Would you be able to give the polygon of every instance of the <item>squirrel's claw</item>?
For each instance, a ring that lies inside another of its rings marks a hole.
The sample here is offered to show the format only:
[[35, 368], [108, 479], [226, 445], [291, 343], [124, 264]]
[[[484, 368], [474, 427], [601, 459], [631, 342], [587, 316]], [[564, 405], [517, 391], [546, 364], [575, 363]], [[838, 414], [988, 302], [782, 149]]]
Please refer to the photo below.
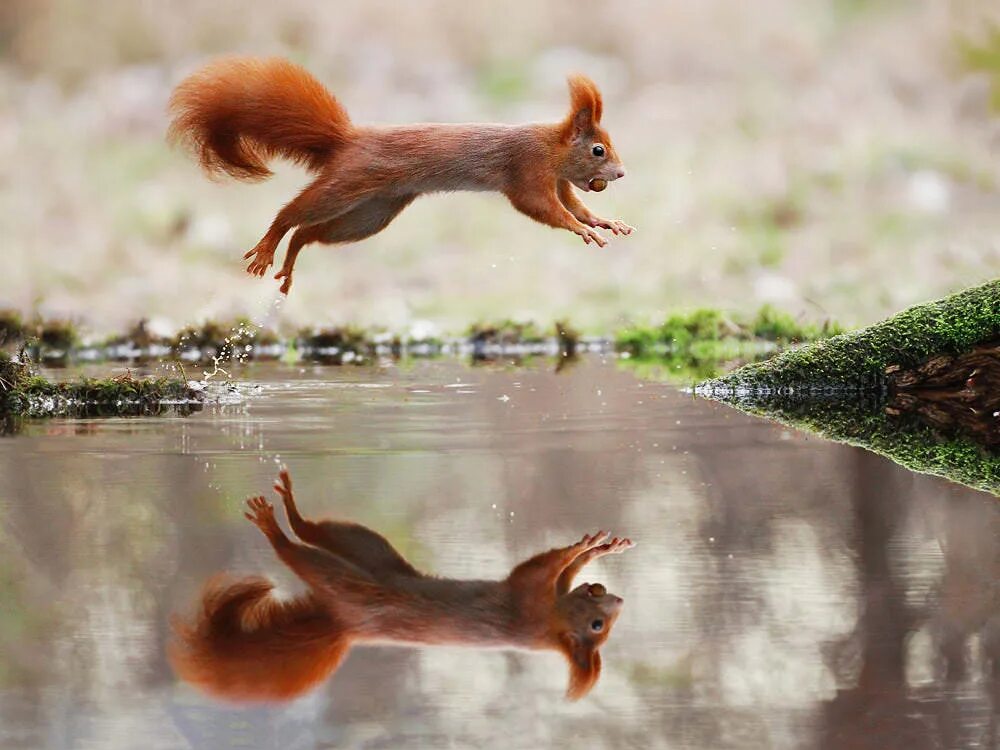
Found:
[[603, 530], [601, 530], [593, 534], [585, 534], [577, 544], [575, 545], [583, 549], [590, 549], [600, 545], [610, 537], [610, 533]]
[[265, 236], [256, 246], [244, 255], [244, 260], [253, 258], [246, 269], [248, 273], [255, 276], [262, 277], [273, 263], [274, 254], [276, 249], [276, 245], [268, 241], [268, 237]]
[[591, 226], [610, 230], [615, 235], [630, 235], [635, 228], [620, 220], [614, 219], [606, 219], [595, 217], [589, 222]]
[[292, 482], [287, 467], [282, 466], [279, 472], [279, 477], [273, 486], [274, 490], [281, 496], [284, 498], [292, 496]]
[[605, 247], [608, 241], [590, 227], [582, 226], [576, 233], [580, 235], [586, 244], [596, 243], [600, 247]]
[[608, 554], [619, 554], [635, 546], [634, 542], [628, 538], [621, 538], [615, 537], [611, 542], [606, 545]]
[[267, 256], [261, 257], [259, 254], [258, 257], [248, 265], [247, 272], [258, 277], [263, 277], [268, 269], [273, 263], [273, 256]]
[[264, 534], [269, 536], [279, 529], [275, 518], [273, 506], [262, 496], [248, 498], [247, 505], [248, 511], [244, 513], [245, 517], [257, 526]]

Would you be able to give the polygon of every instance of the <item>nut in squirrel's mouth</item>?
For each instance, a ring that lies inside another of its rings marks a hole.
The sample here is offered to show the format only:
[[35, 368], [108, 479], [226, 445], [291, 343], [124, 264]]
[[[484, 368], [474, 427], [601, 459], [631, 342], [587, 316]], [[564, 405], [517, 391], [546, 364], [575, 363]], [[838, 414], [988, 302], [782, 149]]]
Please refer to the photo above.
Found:
[[595, 178], [590, 180], [588, 184], [588, 188], [596, 192], [600, 192], [604, 190], [607, 186], [607, 181], [603, 179], [599, 178]]

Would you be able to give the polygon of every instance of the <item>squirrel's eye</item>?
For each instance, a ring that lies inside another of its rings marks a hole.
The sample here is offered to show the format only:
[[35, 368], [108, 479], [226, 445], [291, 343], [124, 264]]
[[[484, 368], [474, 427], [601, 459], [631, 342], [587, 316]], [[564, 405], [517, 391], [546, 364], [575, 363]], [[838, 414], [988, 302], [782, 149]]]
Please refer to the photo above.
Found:
[[604, 621], [601, 619], [595, 619], [591, 624], [591, 629], [595, 632], [599, 632], [603, 630], [604, 625]]
[[606, 588], [602, 584], [596, 583], [589, 586], [588, 593], [592, 596], [598, 597], [606, 595]]
[[605, 154], [605, 149], [603, 145], [599, 144], [595, 144], [592, 148], [592, 152], [594, 156], [599, 157], [603, 157]]

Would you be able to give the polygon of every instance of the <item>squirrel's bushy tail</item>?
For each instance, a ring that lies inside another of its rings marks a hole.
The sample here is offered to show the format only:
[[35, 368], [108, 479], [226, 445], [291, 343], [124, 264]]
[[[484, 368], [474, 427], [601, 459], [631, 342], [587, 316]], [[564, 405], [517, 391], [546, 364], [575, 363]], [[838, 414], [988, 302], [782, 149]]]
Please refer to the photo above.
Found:
[[203, 168], [210, 173], [226, 173], [238, 179], [261, 180], [271, 175], [266, 162], [275, 157], [283, 157], [316, 172], [328, 159], [332, 151], [352, 137], [352, 127], [346, 111], [321, 83], [300, 66], [280, 58], [265, 59], [237, 57], [215, 61], [182, 81], [173, 92], [169, 105], [172, 118], [167, 138], [190, 148], [197, 155]]
[[308, 690], [335, 670], [349, 649], [350, 642], [343, 628], [312, 594], [307, 593], [285, 602], [273, 596], [273, 584], [258, 576], [235, 581], [218, 578], [207, 585], [201, 600], [201, 611], [193, 623], [174, 621], [175, 637], [169, 648], [170, 663], [181, 678], [213, 696], [237, 701], [260, 700], [287, 700]]

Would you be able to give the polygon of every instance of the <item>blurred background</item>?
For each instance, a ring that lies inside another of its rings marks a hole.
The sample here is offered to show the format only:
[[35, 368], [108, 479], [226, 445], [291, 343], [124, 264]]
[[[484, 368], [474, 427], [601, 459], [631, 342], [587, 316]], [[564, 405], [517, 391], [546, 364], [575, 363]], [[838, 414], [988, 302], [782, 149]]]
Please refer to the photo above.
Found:
[[532, 2], [319, 2], [243, 3], [232, 0], [100, 0], [5, 0], [0, 6], [0, 234], [4, 241], [0, 307], [74, 319], [96, 332], [118, 330], [144, 316], [170, 329], [210, 317], [258, 316], [276, 300], [277, 282], [246, 277], [240, 259], [306, 179], [303, 173], [286, 166], [267, 184], [213, 183], [164, 141], [166, 100], [175, 83], [216, 54], [285, 55], [305, 65], [339, 97], [357, 122], [556, 120], [566, 112], [565, 74], [581, 70], [595, 79], [606, 93], [605, 122], [628, 168], [628, 177], [587, 201], [599, 214], [625, 219], [640, 231], [599, 250], [520, 216], [497, 194], [422, 197], [383, 233], [358, 245], [308, 248], [297, 266], [295, 288], [279, 314], [283, 324], [380, 323], [400, 330], [424, 320], [452, 330], [477, 319], [513, 316], [547, 321], [563, 315], [591, 333], [695, 304], [749, 311], [768, 301], [805, 318], [833, 317], [848, 325], [863, 324], [913, 303], [992, 277], [1000, 261], [1000, 7], [991, 0], [760, 0], [752, 4], [716, 0]]

